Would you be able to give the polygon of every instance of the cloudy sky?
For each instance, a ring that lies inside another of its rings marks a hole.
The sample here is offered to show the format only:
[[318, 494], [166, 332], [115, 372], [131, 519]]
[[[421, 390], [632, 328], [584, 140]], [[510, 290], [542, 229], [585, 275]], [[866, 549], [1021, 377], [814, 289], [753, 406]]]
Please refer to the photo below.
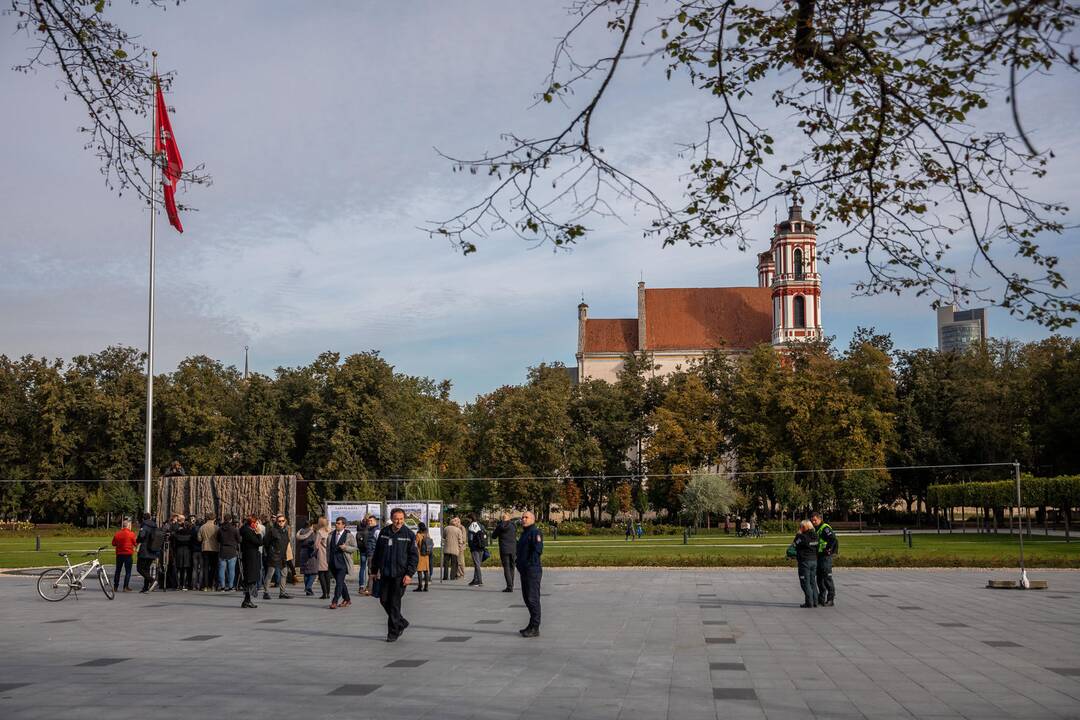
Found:
[[[401, 371], [452, 380], [459, 401], [524, 378], [525, 367], [544, 361], [574, 362], [577, 305], [583, 293], [594, 317], [633, 317], [638, 277], [652, 287], [754, 285], [754, 254], [721, 247], [664, 249], [639, 231], [651, 218], [627, 210], [622, 223], [606, 222], [576, 251], [557, 254], [494, 234], [467, 258], [419, 229], [426, 221], [446, 218], [484, 194], [484, 180], [452, 173], [434, 147], [469, 157], [497, 147], [500, 132], [552, 128], [567, 112], [557, 106], [531, 107], [567, 18], [556, 2], [211, 3], [194, 0], [163, 12], [117, 3], [113, 15], [161, 53], [162, 68], [178, 72], [172, 93], [173, 125], [187, 164], [205, 163], [214, 180], [212, 187], [190, 189], [182, 199], [199, 210], [184, 216], [185, 234], [159, 230], [157, 371], [171, 370], [185, 355], [204, 354], [238, 366], [250, 344], [253, 370], [271, 373], [277, 366], [306, 364], [324, 349], [346, 353], [377, 349]], [[24, 76], [8, 69], [25, 58], [28, 39], [15, 33], [11, 16], [0, 21], [0, 270], [0, 354], [67, 357], [117, 344], [145, 346], [148, 213], [133, 196], [118, 197], [105, 188], [94, 157], [82, 149], [83, 108], [64, 99], [49, 71]], [[658, 65], [627, 75], [608, 101], [598, 129], [605, 147], [631, 169], [672, 193], [679, 185], [676, 143], [696, 135], [709, 106], [682, 83], [667, 83]], [[901, 348], [935, 344], [934, 316], [925, 298], [852, 298], [852, 284], [862, 276], [858, 264], [835, 263], [823, 269], [825, 330], [844, 345], [858, 324], [891, 332]], [[1075, 77], [1037, 78], [1025, 91], [1035, 144], [1052, 144], [1058, 156], [1037, 194], [1075, 206], [1068, 222], [1077, 223], [1080, 152], [1074, 121], [1080, 114], [1080, 85]], [[1073, 287], [1080, 283], [1080, 234], [1073, 230], [1051, 242]], [[1046, 337], [1045, 329], [990, 312], [991, 334], [1026, 339]], [[613, 38], [603, 31], [584, 36], [578, 50], [604, 52]], [[761, 224], [758, 250], [767, 248], [770, 215]]]

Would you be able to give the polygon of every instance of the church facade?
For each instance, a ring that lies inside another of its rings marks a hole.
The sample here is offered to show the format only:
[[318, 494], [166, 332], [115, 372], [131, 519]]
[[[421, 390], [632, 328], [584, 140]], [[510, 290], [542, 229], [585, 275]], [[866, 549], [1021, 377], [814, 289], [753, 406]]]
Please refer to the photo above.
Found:
[[668, 374], [715, 349], [734, 354], [746, 353], [759, 344], [769, 343], [776, 347], [823, 337], [821, 318], [821, 286], [816, 249], [816, 228], [803, 218], [800, 205], [792, 205], [787, 219], [775, 225], [769, 250], [758, 254], [758, 286], [707, 288], [647, 288], [642, 281], [637, 286], [637, 318], [588, 318], [588, 306], [583, 301], [578, 307], [577, 380], [598, 379], [614, 382], [627, 354], [645, 351], [652, 356], [658, 374]]

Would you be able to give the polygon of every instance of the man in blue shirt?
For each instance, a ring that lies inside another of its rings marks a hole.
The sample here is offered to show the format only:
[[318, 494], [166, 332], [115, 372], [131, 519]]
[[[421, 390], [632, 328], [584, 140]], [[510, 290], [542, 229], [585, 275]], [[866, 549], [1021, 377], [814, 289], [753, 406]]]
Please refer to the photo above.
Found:
[[535, 514], [527, 510], [522, 516], [521, 521], [523, 532], [517, 542], [515, 560], [517, 569], [520, 575], [522, 595], [530, 616], [529, 624], [518, 632], [524, 637], [538, 637], [541, 617], [540, 591], [542, 572], [541, 557], [543, 549], [543, 539], [539, 529], [535, 522]]

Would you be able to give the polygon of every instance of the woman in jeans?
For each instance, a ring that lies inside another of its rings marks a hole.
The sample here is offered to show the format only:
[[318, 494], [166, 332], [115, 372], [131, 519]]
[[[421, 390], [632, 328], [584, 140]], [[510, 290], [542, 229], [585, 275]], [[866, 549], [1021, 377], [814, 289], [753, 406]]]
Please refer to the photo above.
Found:
[[818, 537], [810, 520], [803, 520], [800, 524], [799, 532], [795, 537], [793, 543], [796, 549], [797, 566], [800, 584], [804, 593], [804, 603], [799, 607], [806, 608], [818, 607], [817, 591], [817, 559]]

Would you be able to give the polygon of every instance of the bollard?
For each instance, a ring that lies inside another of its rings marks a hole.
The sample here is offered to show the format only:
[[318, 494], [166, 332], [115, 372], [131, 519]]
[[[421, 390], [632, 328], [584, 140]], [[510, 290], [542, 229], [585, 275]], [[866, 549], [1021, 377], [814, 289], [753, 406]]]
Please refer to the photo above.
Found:
[[686, 545], [688, 544], [689, 533], [687, 528], [684, 527], [683, 534], [683, 544]]
[[906, 544], [908, 531], [907, 528], [902, 528], [902, 544]]
[[35, 551], [40, 551], [41, 549], [41, 540], [40, 535], [36, 535], [38, 536], [35, 536]]
[[913, 533], [909, 532], [908, 531], [907, 538], [907, 544], [909, 548], [912, 548], [912, 539]]

